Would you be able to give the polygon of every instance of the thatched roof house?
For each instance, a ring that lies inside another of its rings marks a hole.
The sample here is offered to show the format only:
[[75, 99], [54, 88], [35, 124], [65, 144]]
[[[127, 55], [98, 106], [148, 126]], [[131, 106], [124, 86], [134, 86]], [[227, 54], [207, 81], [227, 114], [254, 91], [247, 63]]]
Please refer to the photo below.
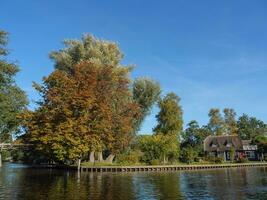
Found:
[[223, 135], [221, 136], [208, 136], [204, 141], [204, 151], [207, 153], [212, 153], [215, 155], [219, 156], [223, 156], [226, 160], [228, 159], [230, 150], [232, 149], [236, 152], [236, 156], [245, 155], [249, 158], [255, 158], [256, 154], [257, 146], [251, 144], [251, 140], [241, 140], [240, 136], [234, 135]]

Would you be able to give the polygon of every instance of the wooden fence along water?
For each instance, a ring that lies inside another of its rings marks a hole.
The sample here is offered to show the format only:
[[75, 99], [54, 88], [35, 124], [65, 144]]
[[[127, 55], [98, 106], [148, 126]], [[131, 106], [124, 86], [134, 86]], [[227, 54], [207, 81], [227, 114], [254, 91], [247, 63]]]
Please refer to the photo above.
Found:
[[160, 171], [170, 171], [189, 170], [193, 170], [210, 169], [229, 168], [236, 167], [234, 168], [246, 167], [267, 166], [267, 162], [264, 162], [260, 163], [254, 163], [230, 164], [218, 164], [198, 165], [173, 165], [153, 166], [81, 166], [80, 171], [83, 172], [135, 172]]

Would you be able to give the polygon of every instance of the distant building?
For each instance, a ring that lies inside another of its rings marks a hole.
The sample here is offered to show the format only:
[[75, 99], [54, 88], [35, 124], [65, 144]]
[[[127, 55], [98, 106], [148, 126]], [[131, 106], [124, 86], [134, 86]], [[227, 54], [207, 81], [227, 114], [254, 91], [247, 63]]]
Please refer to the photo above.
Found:
[[224, 135], [220, 136], [208, 136], [204, 141], [204, 150], [207, 155], [211, 155], [224, 158], [224, 160], [230, 160], [230, 152], [233, 147], [235, 154], [235, 159], [242, 158], [246, 158], [249, 160], [259, 160], [259, 156], [257, 152], [257, 145], [255, 145], [251, 144], [251, 140], [241, 140], [240, 136], [234, 135]]

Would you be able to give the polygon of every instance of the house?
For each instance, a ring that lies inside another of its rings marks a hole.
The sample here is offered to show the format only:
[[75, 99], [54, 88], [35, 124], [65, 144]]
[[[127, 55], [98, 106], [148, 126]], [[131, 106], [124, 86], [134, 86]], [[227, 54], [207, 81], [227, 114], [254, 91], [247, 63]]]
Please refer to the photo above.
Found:
[[260, 157], [257, 151], [257, 145], [255, 145], [251, 144], [251, 140], [241, 140], [240, 136], [234, 135], [223, 135], [221, 136], [208, 136], [204, 141], [204, 150], [207, 155], [213, 155], [211, 156], [221, 157], [225, 160], [230, 160], [230, 151], [233, 149], [235, 153], [235, 159], [242, 158], [246, 158], [249, 160], [259, 160]]

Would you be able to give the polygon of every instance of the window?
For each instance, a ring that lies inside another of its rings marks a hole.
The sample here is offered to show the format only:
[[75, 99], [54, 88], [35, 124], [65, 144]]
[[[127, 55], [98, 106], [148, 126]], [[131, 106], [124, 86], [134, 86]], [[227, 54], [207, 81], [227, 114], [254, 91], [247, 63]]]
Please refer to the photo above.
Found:
[[246, 151], [245, 153], [247, 158], [251, 159], [255, 159], [255, 152], [253, 151]]
[[226, 146], [227, 147], [231, 147], [232, 146], [231, 143], [227, 143]]
[[210, 146], [214, 148], [215, 147], [217, 147], [217, 144], [212, 141], [210, 144]]
[[232, 146], [231, 142], [230, 142], [226, 140], [224, 143], [225, 146], [229, 148]]

